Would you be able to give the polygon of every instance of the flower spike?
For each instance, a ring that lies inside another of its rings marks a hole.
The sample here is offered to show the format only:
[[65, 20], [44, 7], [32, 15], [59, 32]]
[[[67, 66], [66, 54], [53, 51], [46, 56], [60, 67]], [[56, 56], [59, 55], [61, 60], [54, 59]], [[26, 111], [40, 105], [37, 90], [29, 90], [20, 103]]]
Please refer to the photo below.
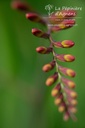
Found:
[[[32, 29], [32, 34], [37, 37], [41, 38], [48, 39], [49, 43], [47, 47], [43, 46], [40, 46], [36, 48], [36, 52], [40, 53], [41, 54], [47, 54], [51, 53], [53, 59], [52, 59], [50, 63], [45, 64], [42, 68], [42, 69], [44, 72], [48, 72], [52, 70], [55, 70], [55, 73], [49, 77], [47, 78], [46, 82], [45, 82], [47, 86], [53, 86], [51, 85], [55, 84], [51, 92], [52, 97], [54, 97], [54, 103], [57, 107], [58, 105], [58, 110], [59, 112], [63, 112], [63, 118], [66, 122], [67, 121], [71, 118], [75, 121], [76, 119], [75, 114], [77, 111], [76, 107], [77, 103], [77, 94], [74, 90], [75, 86], [76, 86], [75, 82], [65, 77], [67, 77], [68, 76], [73, 78], [76, 74], [75, 71], [69, 68], [65, 67], [59, 65], [59, 61], [64, 62], [72, 62], [76, 59], [75, 58], [74, 56], [70, 54], [66, 54], [62, 53], [63, 54], [57, 54], [59, 53], [55, 52], [55, 48], [70, 48], [74, 46], [74, 42], [70, 40], [56, 41], [53, 40], [51, 34], [52, 36], [52, 32], [54, 32], [69, 29], [69, 28], [74, 26], [75, 24], [75, 19], [74, 19], [76, 15], [77, 14], [75, 10], [64, 10], [58, 11], [53, 13], [45, 19], [40, 15], [32, 10], [28, 5], [20, 1], [15, 1], [13, 2], [12, 3], [12, 8], [20, 10], [26, 12], [26, 18], [31, 21], [43, 24], [47, 29], [47, 31], [45, 32], [39, 29], [35, 28]], [[64, 78], [63, 76], [64, 74]]]

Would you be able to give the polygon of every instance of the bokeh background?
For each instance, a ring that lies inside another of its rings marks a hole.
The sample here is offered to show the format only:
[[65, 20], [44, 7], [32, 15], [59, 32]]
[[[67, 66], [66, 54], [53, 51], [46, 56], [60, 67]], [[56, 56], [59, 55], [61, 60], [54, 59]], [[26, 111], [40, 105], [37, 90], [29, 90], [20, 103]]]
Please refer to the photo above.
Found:
[[77, 26], [67, 30], [62, 31], [58, 33], [53, 34], [53, 38], [58, 41], [60, 40], [69, 39], [74, 41], [75, 45], [72, 49], [68, 50], [64, 50], [60, 49], [56, 51], [59, 53], [71, 53], [76, 56], [76, 61], [72, 63], [64, 63], [63, 65], [67, 66], [73, 69], [77, 72], [77, 76], [73, 79], [76, 83], [76, 90], [78, 94], [78, 110], [77, 114], [78, 121], [74, 122], [71, 120], [65, 123], [62, 118], [62, 114], [59, 113], [56, 106], [54, 104], [54, 98], [51, 97], [51, 89], [54, 87], [46, 87], [45, 82], [46, 78], [53, 72], [47, 74], [43, 73], [41, 69], [44, 64], [52, 60], [52, 56], [50, 55], [44, 56], [43, 54], [42, 56], [36, 53], [35, 50], [36, 47], [42, 45], [47, 45], [48, 41], [34, 37], [31, 33], [31, 28], [35, 27], [44, 29], [37, 24], [29, 21], [25, 18], [25, 14], [12, 9], [10, 5], [11, 1], [9, 0], [0, 0], [0, 128], [85, 128], [85, 0], [61, 0], [63, 1], [57, 0], [53, 0], [55, 1], [49, 0], [50, 1], [43, 0], [37, 1], [39, 0], [28, 0], [29, 4], [37, 11], [41, 14], [47, 14], [45, 7], [46, 5], [51, 4], [59, 7], [64, 6], [71, 6], [76, 7], [74, 6], [82, 7], [83, 11], [79, 11], [77, 16], [82, 18], [76, 18]]

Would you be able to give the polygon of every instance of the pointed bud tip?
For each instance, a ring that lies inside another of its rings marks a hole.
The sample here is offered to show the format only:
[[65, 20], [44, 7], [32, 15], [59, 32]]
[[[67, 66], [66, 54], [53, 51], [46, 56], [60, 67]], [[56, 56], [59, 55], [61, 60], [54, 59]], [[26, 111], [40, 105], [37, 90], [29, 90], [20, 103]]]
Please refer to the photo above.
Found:
[[29, 19], [30, 15], [30, 13], [26, 13], [26, 18]]
[[35, 28], [34, 28], [32, 29], [32, 33], [34, 33], [38, 30]]

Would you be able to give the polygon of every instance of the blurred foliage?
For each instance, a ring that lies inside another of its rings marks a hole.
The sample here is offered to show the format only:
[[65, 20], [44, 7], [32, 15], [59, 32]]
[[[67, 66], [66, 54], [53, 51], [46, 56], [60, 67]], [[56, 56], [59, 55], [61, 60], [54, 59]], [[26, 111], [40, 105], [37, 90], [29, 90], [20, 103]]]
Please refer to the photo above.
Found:
[[85, 52], [85, 34], [84, 36], [85, 30], [85, 9], [84, 4], [85, 6], [85, 1], [83, 0], [68, 0], [58, 1], [54, 0], [54, 1], [49, 0], [49, 2], [45, 0], [36, 1], [34, 0], [28, 0], [28, 1], [32, 7], [33, 6], [39, 13], [43, 14], [47, 14], [47, 11], [43, 8], [45, 8], [45, 5], [49, 4], [49, 3], [59, 7], [60, 6], [79, 6], [83, 8], [83, 9], [84, 10], [76, 12], [79, 14], [77, 16], [82, 18], [76, 18], [77, 22], [78, 25], [68, 30], [65, 30], [61, 32], [53, 34], [53, 36], [55, 40], [59, 40], [70, 39], [74, 41], [76, 45], [72, 49], [68, 50], [59, 50], [56, 52], [65, 53], [71, 53], [76, 56], [76, 61], [73, 63], [69, 64], [64, 63], [64, 65], [68, 65], [67, 66], [72, 68], [77, 72], [77, 76], [74, 80], [76, 83], [76, 90], [78, 94], [78, 114], [77, 112], [78, 121], [74, 122], [71, 120], [65, 123], [62, 119], [62, 114], [58, 113], [57, 108], [54, 104], [54, 98], [52, 98], [50, 92], [53, 87], [49, 87], [49, 88], [45, 86], [45, 81], [49, 73], [47, 74], [43, 73], [41, 69], [43, 65], [51, 60], [51, 55], [45, 56], [40, 56], [35, 52], [35, 48], [40, 45], [44, 45], [46, 43], [44, 39], [39, 39], [35, 37], [31, 34], [31, 28], [36, 27], [42, 27], [35, 24], [37, 23], [32, 23], [25, 18], [25, 15], [17, 11], [11, 9], [10, 4], [11, 1], [9, 0], [4, 1], [0, 0], [0, 128], [72, 128], [85, 128], [85, 123], [84, 119], [85, 115], [85, 103], [84, 105], [85, 94], [84, 89], [85, 91], [85, 83], [84, 85], [85, 76], [84, 72], [85, 68], [85, 60], [84, 56]]

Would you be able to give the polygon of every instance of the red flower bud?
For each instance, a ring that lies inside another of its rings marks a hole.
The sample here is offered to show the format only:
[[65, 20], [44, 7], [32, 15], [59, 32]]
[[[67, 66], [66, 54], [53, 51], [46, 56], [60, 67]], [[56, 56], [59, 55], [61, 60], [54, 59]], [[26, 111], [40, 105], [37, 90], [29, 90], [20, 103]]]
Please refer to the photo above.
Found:
[[15, 0], [16, 1], [12, 1], [11, 5], [13, 9], [17, 9], [18, 10], [27, 12], [28, 11], [32, 11], [31, 7], [27, 4], [27, 3]]
[[72, 48], [70, 47], [74, 46], [74, 42], [73, 42], [70, 40], [65, 40], [61, 42], [54, 42], [53, 45], [58, 48]]
[[36, 50], [38, 53], [43, 54], [50, 54], [48, 53], [52, 52], [52, 48], [51, 47], [45, 48], [47, 47], [39, 46], [41, 47], [37, 47]]
[[67, 89], [69, 88], [64, 88], [64, 89], [68, 96], [72, 98], [76, 98], [77, 97], [77, 93], [74, 91]]
[[45, 19], [41, 19], [43, 18], [36, 13], [35, 13], [30, 12], [26, 14], [26, 18], [34, 22], [43, 23], [41, 24], [46, 24], [44, 20]]
[[72, 27], [75, 25], [75, 20], [73, 19], [66, 19], [60, 24], [59, 28], [60, 26], [60, 29], [64, 29]]
[[61, 21], [61, 23], [57, 25], [57, 24], [51, 27], [51, 31], [54, 32], [61, 30], [70, 28], [74, 26], [75, 24], [75, 20], [73, 19], [64, 19], [62, 23]]
[[67, 79], [63, 77], [62, 76], [62, 81], [64, 84], [65, 85], [71, 88], [74, 88], [75, 87], [75, 83], [71, 80]]
[[71, 62], [75, 60], [75, 57], [69, 54], [64, 55], [66, 54], [59, 54], [55, 56], [57, 57], [56, 58], [61, 61], [66, 62]]
[[61, 42], [63, 48], [70, 48], [70, 47], [74, 46], [74, 42], [70, 40], [65, 40]]
[[68, 98], [69, 104], [72, 106], [76, 106], [77, 104], [77, 100], [72, 98]]
[[32, 30], [32, 34], [38, 37], [48, 39], [49, 38], [49, 34], [42, 31], [36, 28], [33, 28]]
[[59, 69], [61, 72], [62, 73], [65, 75], [72, 77], [75, 77], [76, 73], [71, 69], [60, 66], [59, 65]]
[[53, 42], [53, 45], [58, 48], [63, 48], [62, 44], [60, 43], [62, 42]]

